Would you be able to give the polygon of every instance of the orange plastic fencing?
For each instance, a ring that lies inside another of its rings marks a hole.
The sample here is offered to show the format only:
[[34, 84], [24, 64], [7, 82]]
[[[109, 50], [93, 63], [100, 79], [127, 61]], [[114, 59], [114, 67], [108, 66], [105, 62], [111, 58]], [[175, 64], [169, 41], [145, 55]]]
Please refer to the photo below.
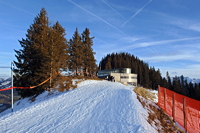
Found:
[[[32, 89], [37, 87], [40, 86], [45, 83], [52, 78], [50, 77], [41, 83], [35, 86], [25, 87], [12, 87], [8, 88], [0, 89], [0, 91], [10, 90], [15, 88], [22, 89]], [[80, 71], [78, 72], [71, 72], [74, 73], [84, 73], [88, 75], [90, 75], [94, 77], [97, 77], [95, 75], [91, 74], [90, 74], [87, 72]]]
[[168, 115], [172, 116], [174, 120], [180, 124], [181, 126], [185, 128], [185, 130], [189, 132], [190, 133], [200, 133], [200, 101], [195, 100], [185, 96], [179, 94], [162, 87], [159, 86], [158, 104]]
[[47, 81], [51, 79], [51, 77], [50, 77], [41, 83], [35, 86], [25, 87], [12, 87], [8, 88], [0, 89], [0, 91], [10, 90], [15, 88], [22, 89], [32, 89], [42, 85], [47, 82]]

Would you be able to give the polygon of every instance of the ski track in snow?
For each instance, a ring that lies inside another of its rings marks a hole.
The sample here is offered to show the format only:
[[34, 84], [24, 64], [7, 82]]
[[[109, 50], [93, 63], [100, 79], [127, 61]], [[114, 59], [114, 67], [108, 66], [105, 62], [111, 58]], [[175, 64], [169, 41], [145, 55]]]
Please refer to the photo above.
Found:
[[[27, 99], [22, 99], [20, 103], [15, 103], [14, 110], [16, 110], [12, 113], [4, 113], [0, 114], [0, 132], [5, 133], [71, 133], [89, 133], [87, 132], [96, 133], [100, 133], [104, 132], [109, 133], [149, 133], [153, 133], [157, 132], [147, 121], [148, 113], [142, 106], [137, 99], [136, 94], [132, 91], [133, 87], [123, 85], [119, 83], [115, 83], [106, 81], [98, 81], [88, 80], [80, 83], [78, 88], [74, 90], [62, 93], [54, 94], [47, 96], [45, 93], [36, 98], [36, 101], [30, 104]], [[45, 94], [47, 97], [43, 98]]]

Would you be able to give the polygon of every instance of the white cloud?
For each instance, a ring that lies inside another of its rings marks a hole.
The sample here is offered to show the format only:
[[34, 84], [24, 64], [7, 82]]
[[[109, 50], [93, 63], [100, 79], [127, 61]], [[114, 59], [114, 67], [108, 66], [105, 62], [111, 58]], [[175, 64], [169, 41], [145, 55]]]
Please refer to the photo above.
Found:
[[200, 62], [200, 54], [195, 52], [189, 51], [179, 52], [178, 50], [176, 51], [172, 51], [167, 53], [161, 52], [163, 53], [157, 53], [154, 55], [146, 57], [141, 57], [141, 59], [149, 62], [162, 62], [166, 61], [168, 62], [170, 61], [185, 60], [199, 62]]
[[123, 41], [126, 43], [132, 43], [139, 40], [144, 39], [139, 37], [134, 37], [128, 36], [130, 37], [123, 37], [122, 40]]
[[193, 37], [189, 38], [184, 38], [178, 39], [164, 40], [160, 41], [148, 42], [140, 43], [141, 46], [144, 47], [156, 45], [168, 44], [166, 43], [170, 44], [168, 43], [173, 43], [182, 41], [186, 41], [200, 39], [200, 37]]
[[165, 76], [167, 71], [168, 71], [170, 76], [172, 77], [176, 76], [180, 76], [183, 75], [185, 77], [196, 78], [200, 78], [199, 72], [200, 74], [200, 69], [190, 68], [180, 69], [176, 69], [168, 67], [164, 67], [166, 68], [161, 68], [161, 73], [164, 78]]
[[[141, 40], [142, 41], [142, 38], [129, 37], [125, 38], [123, 38], [127, 40], [127, 42], [123, 44], [125, 45], [121, 46], [120, 46], [116, 49], [115, 50], [115, 51], [119, 51], [128, 50], [133, 49], [131, 50], [138, 48], [143, 48], [143, 47], [145, 48], [152, 53], [156, 53], [157, 52], [156, 48], [153, 47], [153, 46], [157, 45], [161, 45], [168, 44], [168, 48], [170, 48], [174, 45], [170, 45], [170, 44], [183, 41], [188, 41], [193, 40], [200, 39], [200, 37], [198, 37], [185, 38], [177, 39], [165, 40], [159, 41], [147, 42], [134, 42], [137, 41]], [[126, 44], [126, 43], [130, 43], [130, 42], [133, 44]], [[152, 48], [148, 48], [151, 46]]]
[[200, 69], [200, 64], [194, 64], [186, 66], [191, 69], [199, 69], [200, 71], [199, 67]]
[[182, 28], [185, 29], [195, 31], [200, 32], [200, 22], [195, 20], [190, 20], [179, 18], [171, 18], [169, 22], [170, 23], [177, 26]]
[[185, 26], [184, 28], [186, 28], [196, 31], [200, 32], [200, 23], [196, 23], [189, 26], [190, 27]]

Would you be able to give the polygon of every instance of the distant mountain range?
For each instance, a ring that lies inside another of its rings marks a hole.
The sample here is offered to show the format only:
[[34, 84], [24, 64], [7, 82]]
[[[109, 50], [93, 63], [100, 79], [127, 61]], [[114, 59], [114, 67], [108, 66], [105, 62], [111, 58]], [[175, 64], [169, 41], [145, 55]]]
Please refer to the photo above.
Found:
[[193, 78], [185, 77], [185, 80], [189, 81], [188, 82], [188, 83], [192, 82], [193, 83], [200, 83], [200, 79]]
[[[185, 81], [186, 79], [189, 84], [190, 82], [194, 84], [196, 83], [200, 83], [200, 79], [194, 78], [184, 77], [184, 79]], [[171, 77], [171, 81], [173, 81], [173, 78], [175, 77]], [[178, 79], [181, 79], [181, 77], [178, 77]]]
[[11, 85], [11, 78], [3, 79], [5, 78], [0, 78], [0, 89], [7, 88], [9, 88]]

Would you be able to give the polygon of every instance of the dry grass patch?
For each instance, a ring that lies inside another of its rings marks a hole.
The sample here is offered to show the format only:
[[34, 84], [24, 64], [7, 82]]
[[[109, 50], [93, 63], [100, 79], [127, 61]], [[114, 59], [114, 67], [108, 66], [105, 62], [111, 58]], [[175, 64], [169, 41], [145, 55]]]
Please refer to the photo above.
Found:
[[72, 84], [72, 80], [73, 78], [72, 77], [60, 76], [56, 79], [56, 87], [55, 88], [59, 89], [57, 90], [61, 92], [65, 91], [69, 91], [70, 89], [74, 89], [78, 86]]
[[154, 93], [151, 92], [144, 88], [140, 87], [135, 87], [135, 89], [133, 91], [137, 94], [145, 98], [146, 99], [153, 101], [154, 101], [155, 97], [156, 98], [154, 94]]
[[[83, 76], [79, 75], [80, 76], [73, 76], [75, 75], [71, 76], [65, 76], [59, 75], [61, 76], [57, 77], [55, 83], [56, 81], [56, 86], [52, 87], [55, 88], [59, 89], [57, 90], [61, 92], [66, 91], [70, 91], [68, 90], [77, 88], [77, 84], [78, 84], [83, 81], [86, 80], [103, 80], [96, 77]], [[78, 79], [78, 81], [74, 81], [73, 83], [73, 79]]]

